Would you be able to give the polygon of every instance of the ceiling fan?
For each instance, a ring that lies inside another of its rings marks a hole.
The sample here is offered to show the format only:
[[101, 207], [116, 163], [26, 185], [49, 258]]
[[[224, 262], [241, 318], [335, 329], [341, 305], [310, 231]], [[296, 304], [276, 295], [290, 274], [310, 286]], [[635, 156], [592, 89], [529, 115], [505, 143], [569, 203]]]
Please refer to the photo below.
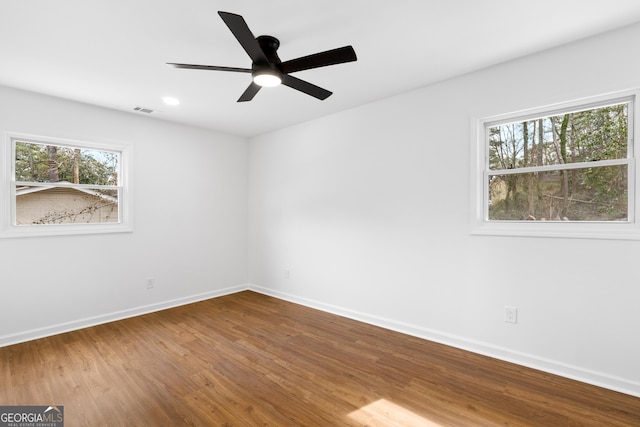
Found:
[[294, 72], [343, 63], [358, 60], [352, 46], [346, 46], [282, 62], [276, 53], [280, 44], [279, 40], [273, 36], [263, 35], [255, 38], [242, 16], [231, 13], [219, 11], [219, 15], [228, 27], [252, 60], [252, 68], [243, 68], [203, 65], [174, 63], [167, 63], [167, 65], [177, 68], [252, 73], [252, 82], [240, 97], [237, 102], [243, 102], [252, 100], [262, 87], [276, 86], [280, 83], [321, 100], [328, 98], [332, 92], [290, 75]]

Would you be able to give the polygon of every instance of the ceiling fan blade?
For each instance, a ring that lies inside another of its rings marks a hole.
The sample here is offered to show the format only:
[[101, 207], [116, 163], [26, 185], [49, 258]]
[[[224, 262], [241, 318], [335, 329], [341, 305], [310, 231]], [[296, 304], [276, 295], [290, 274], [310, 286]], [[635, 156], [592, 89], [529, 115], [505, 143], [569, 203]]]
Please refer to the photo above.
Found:
[[349, 62], [356, 61], [357, 59], [355, 52], [352, 46], [345, 46], [340, 48], [330, 50], [283, 62], [282, 64], [282, 71], [285, 73], [290, 73], [315, 68]]
[[251, 83], [247, 88], [245, 91], [238, 100], [237, 102], [242, 102], [251, 101], [261, 88], [262, 87], [253, 82], [251, 82]]
[[285, 74], [282, 77], [282, 84], [307, 94], [321, 100], [328, 98], [332, 93], [332, 92], [292, 76]]
[[254, 63], [268, 63], [268, 60], [262, 49], [242, 16], [232, 13], [219, 11], [218, 13], [228, 27]]
[[231, 67], [217, 66], [203, 65], [191, 64], [171, 63], [167, 63], [167, 65], [175, 68], [192, 69], [204, 70], [225, 71], [238, 72], [251, 73], [252, 69]]

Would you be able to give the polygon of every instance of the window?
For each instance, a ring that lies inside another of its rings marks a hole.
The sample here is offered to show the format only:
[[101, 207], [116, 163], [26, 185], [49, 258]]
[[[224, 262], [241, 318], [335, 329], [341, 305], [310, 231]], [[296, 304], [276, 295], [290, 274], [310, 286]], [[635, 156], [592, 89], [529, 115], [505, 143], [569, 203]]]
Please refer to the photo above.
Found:
[[99, 144], [25, 135], [11, 134], [6, 136], [2, 152], [5, 169], [2, 186], [2, 237], [77, 234], [131, 231], [131, 215], [129, 179], [125, 166], [129, 160], [127, 147]]
[[472, 213], [473, 233], [478, 234], [617, 238], [640, 238], [636, 209], [637, 195], [634, 149], [635, 93], [624, 93], [480, 120], [476, 122], [476, 136], [474, 140], [473, 186], [475, 190]]

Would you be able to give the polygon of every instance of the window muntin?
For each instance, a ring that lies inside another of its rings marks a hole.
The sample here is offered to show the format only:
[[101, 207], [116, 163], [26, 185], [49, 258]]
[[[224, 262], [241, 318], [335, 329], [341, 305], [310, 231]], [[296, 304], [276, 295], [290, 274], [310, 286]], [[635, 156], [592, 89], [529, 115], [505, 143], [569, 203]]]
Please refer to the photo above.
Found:
[[7, 135], [2, 152], [7, 173], [3, 175], [2, 204], [3, 217], [0, 237], [36, 235], [58, 235], [131, 231], [131, 216], [129, 179], [126, 167], [129, 147], [24, 135]]
[[632, 175], [629, 171], [632, 157], [633, 98], [627, 98], [531, 116], [485, 123], [485, 149], [484, 221], [521, 221], [532, 220], [582, 222], [623, 221], [628, 222], [634, 220]]

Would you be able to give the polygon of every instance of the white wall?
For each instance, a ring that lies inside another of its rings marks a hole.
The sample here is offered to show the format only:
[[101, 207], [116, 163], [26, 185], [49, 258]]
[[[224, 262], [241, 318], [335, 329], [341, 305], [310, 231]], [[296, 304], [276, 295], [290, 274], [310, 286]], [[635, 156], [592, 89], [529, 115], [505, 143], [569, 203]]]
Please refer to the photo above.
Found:
[[[640, 396], [640, 282], [637, 265], [640, 241], [470, 236], [469, 229], [470, 194], [469, 181], [471, 118], [500, 114], [613, 91], [640, 87], [640, 61], [636, 53], [640, 26], [635, 26], [498, 66], [301, 125], [251, 139], [249, 150], [249, 280], [256, 290], [381, 325]], [[504, 323], [503, 314], [506, 304], [519, 307], [519, 324]]]
[[[0, 239], [0, 345], [7, 344], [218, 295], [247, 287], [247, 141], [242, 138], [172, 124], [142, 116], [109, 110], [8, 88], [0, 86], [0, 134], [15, 132], [97, 142], [129, 143], [133, 148], [134, 232], [122, 234]], [[146, 290], [146, 277], [155, 277], [155, 289]]]

